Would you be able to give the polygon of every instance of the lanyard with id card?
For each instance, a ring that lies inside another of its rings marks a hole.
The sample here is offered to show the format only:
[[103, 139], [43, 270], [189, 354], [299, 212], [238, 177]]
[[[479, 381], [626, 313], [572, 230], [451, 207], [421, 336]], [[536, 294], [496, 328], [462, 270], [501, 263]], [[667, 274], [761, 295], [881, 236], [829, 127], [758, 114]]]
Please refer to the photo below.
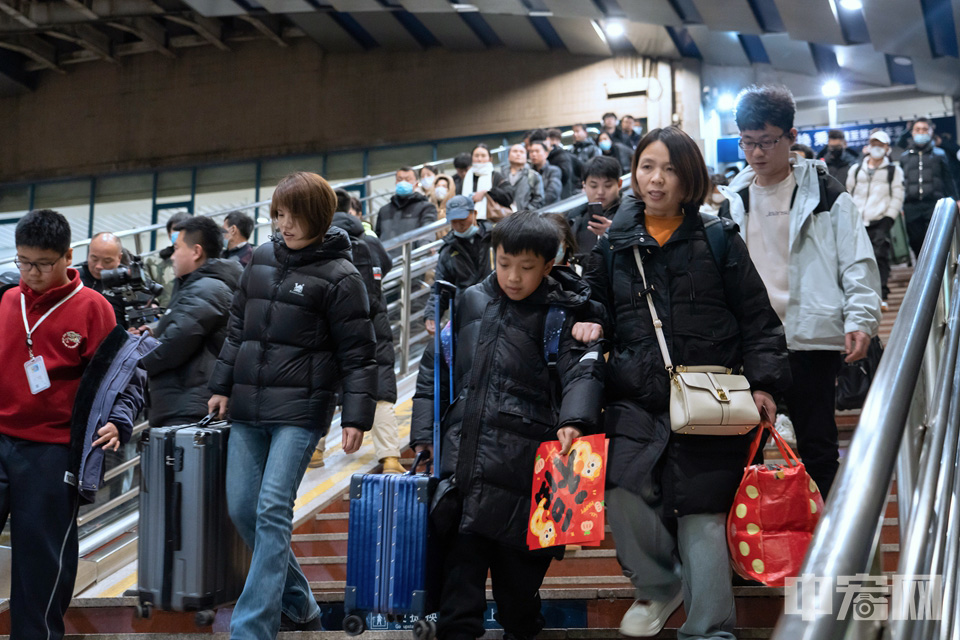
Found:
[[58, 308], [79, 292], [84, 287], [81, 282], [73, 291], [48, 310], [31, 328], [27, 319], [25, 297], [21, 291], [21, 309], [26, 335], [26, 342], [30, 358], [23, 364], [31, 393], [35, 395], [49, 388], [51, 384], [42, 356], [34, 356], [32, 335], [40, 325], [44, 321]]

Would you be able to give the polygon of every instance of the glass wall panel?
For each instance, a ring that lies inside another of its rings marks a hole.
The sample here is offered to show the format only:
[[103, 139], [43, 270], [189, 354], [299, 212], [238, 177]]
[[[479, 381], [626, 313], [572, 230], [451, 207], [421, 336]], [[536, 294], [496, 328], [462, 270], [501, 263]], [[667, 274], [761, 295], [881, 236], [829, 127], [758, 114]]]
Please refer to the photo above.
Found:
[[29, 186], [13, 186], [0, 189], [0, 273], [13, 268], [13, 264], [3, 264], [7, 259], [12, 260], [15, 253], [15, 231], [16, 221], [29, 210]]

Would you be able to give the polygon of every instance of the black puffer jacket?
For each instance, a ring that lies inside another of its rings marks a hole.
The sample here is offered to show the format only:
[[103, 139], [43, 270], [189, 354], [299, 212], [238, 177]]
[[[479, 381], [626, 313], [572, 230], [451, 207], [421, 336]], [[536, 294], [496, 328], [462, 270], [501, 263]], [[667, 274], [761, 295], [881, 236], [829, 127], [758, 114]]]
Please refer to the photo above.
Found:
[[791, 383], [783, 326], [769, 304], [768, 295], [735, 225], [725, 220], [726, 256], [713, 256], [699, 215], [694, 209], [662, 248], [645, 229], [642, 203], [631, 195], [624, 198], [607, 237], [600, 239], [584, 275], [596, 299], [607, 308], [610, 326], [606, 334], [614, 342], [607, 373], [605, 426], [611, 441], [607, 481], [644, 495], [651, 479], [662, 488], [666, 515], [725, 512], [729, 507], [741, 477], [751, 436], [732, 437], [671, 434], [668, 415], [669, 383], [632, 249], [638, 245], [674, 365], [722, 365], [739, 372], [741, 368], [753, 387], [776, 395]]
[[372, 426], [377, 389], [376, 344], [365, 286], [351, 259], [349, 236], [342, 230], [333, 226], [321, 242], [297, 251], [288, 249], [279, 235], [258, 247], [244, 273], [232, 305], [229, 332], [209, 384], [211, 392], [230, 397], [230, 412], [234, 421], [261, 426], [289, 425], [326, 431], [335, 411], [337, 390], [342, 388], [342, 425], [367, 430]]
[[911, 141], [908, 148], [900, 157], [900, 163], [904, 173], [905, 189], [904, 201], [908, 203], [923, 201], [934, 203], [942, 197], [954, 197], [955, 191], [947, 160], [945, 153], [935, 151], [934, 143], [930, 142], [920, 147]]
[[149, 421], [151, 426], [175, 425], [195, 422], [205, 416], [210, 395], [206, 387], [226, 336], [231, 303], [243, 269], [238, 261], [212, 258], [188, 275], [175, 281], [174, 288], [166, 314], [161, 317], [153, 333], [161, 344], [140, 361], [149, 375], [150, 404]]
[[[574, 274], [554, 271], [533, 294], [521, 302], [510, 301], [499, 288], [495, 273], [462, 294], [457, 302], [454, 377], [456, 400], [448, 409], [444, 393], [440, 472], [441, 482], [436, 495], [459, 504], [458, 531], [476, 534], [525, 550], [535, 452], [541, 442], [556, 439], [558, 426], [575, 426], [585, 434], [598, 432], [603, 388], [603, 360], [598, 343], [587, 347], [572, 338], [570, 331], [574, 322], [595, 317], [586, 286]], [[433, 406], [433, 351], [430, 347], [421, 364], [414, 401], [411, 439], [413, 443], [432, 443]], [[568, 312], [560, 339], [556, 373], [550, 374], [544, 356], [544, 323], [550, 305], [564, 306]]]
[[[582, 265], [588, 262], [589, 257], [597, 243], [599, 237], [589, 229], [588, 225], [592, 220], [592, 216], [587, 215], [587, 203], [570, 210], [565, 215], [577, 243], [576, 259]], [[615, 216], [620, 205], [619, 200], [603, 213], [604, 217], [612, 220]]]
[[377, 343], [376, 357], [378, 368], [378, 387], [377, 400], [395, 403], [397, 399], [397, 390], [395, 370], [395, 352], [392, 332], [389, 321], [386, 301], [382, 289], [382, 280], [392, 268], [393, 264], [379, 239], [366, 233], [360, 219], [343, 212], [336, 212], [331, 223], [347, 232], [351, 240], [353, 263], [363, 279], [366, 287]]
[[822, 148], [816, 157], [824, 160], [829, 174], [845, 185], [850, 167], [854, 164], [859, 162], [860, 158], [856, 153], [845, 147], [838, 153], [835, 153], [833, 149], [829, 145]]
[[383, 242], [402, 234], [422, 227], [437, 220], [437, 209], [423, 194], [414, 193], [408, 196], [393, 195], [388, 203], [381, 207], [377, 216], [375, 231], [377, 235]]
[[550, 164], [559, 168], [561, 172], [561, 177], [562, 187], [560, 195], [560, 199], [565, 199], [581, 191], [583, 186], [581, 177], [582, 169], [581, 163], [575, 155], [558, 145], [555, 145], [548, 155], [547, 159]]
[[[446, 235], [441, 247], [435, 272], [435, 279], [446, 281], [456, 286], [458, 293], [484, 280], [493, 270], [492, 259], [490, 248], [491, 242], [492, 224], [484, 220], [478, 220], [479, 232], [469, 239], [458, 238], [452, 231]], [[436, 299], [432, 288], [427, 301], [424, 319], [433, 319], [435, 313], [434, 306]]]

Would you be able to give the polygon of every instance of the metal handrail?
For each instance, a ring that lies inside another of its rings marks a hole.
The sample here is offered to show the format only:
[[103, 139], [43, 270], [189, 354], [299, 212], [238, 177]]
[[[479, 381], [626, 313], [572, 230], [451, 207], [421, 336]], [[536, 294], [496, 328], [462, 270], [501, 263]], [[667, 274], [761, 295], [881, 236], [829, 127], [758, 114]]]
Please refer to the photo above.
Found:
[[[142, 253], [139, 238], [142, 234], [155, 232], [166, 228], [166, 223], [159, 223], [113, 232], [119, 239], [134, 237], [137, 253]], [[371, 182], [395, 175], [396, 171], [390, 171], [337, 182], [330, 185], [335, 189], [361, 185], [369, 186]], [[238, 212], [270, 206], [271, 199], [267, 199], [258, 202], [225, 208], [203, 213], [202, 215], [215, 218]], [[452, 163], [455, 158], [448, 158], [415, 165], [411, 168], [418, 170], [424, 167]], [[82, 240], [71, 243], [71, 248], [88, 246], [92, 238]], [[13, 262], [16, 256], [10, 255], [0, 259], [0, 266]], [[489, 151], [490, 155], [502, 153], [509, 148], [503, 145]], [[365, 201], [386, 194], [380, 193], [378, 194], [369, 194], [361, 199]]]
[[[826, 580], [829, 585], [841, 577], [853, 577], [866, 573], [873, 553], [877, 522], [884, 509], [886, 497], [922, 365], [938, 302], [941, 297], [945, 268], [955, 240], [958, 213], [956, 202], [944, 198], [936, 206], [914, 275], [908, 288], [884, 354], [861, 413], [859, 424], [833, 487], [801, 570], [801, 580]], [[847, 630], [851, 616], [837, 616], [843, 605], [845, 593], [835, 588], [831, 593], [820, 593], [820, 598], [832, 606], [830, 614], [807, 616], [797, 613], [783, 614], [774, 631], [773, 640], [839, 640]], [[957, 331], [955, 314], [948, 330], [954, 335]], [[953, 376], [954, 371], [941, 371], [941, 375]]]

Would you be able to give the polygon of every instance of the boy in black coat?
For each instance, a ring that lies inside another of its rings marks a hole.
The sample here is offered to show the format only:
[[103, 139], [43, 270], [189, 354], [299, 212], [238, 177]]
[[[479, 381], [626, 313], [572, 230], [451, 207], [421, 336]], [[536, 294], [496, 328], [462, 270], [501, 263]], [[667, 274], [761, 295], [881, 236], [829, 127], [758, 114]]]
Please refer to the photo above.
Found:
[[[445, 547], [438, 633], [441, 639], [475, 638], [483, 634], [486, 572], [491, 571], [498, 620], [505, 630], [505, 637], [534, 638], [544, 625], [538, 591], [556, 549], [528, 551], [526, 541], [535, 455], [540, 442], [560, 439], [565, 455], [576, 436], [598, 432], [603, 389], [603, 360], [599, 343], [583, 346], [570, 335], [575, 321], [595, 317], [586, 285], [569, 272], [550, 272], [560, 242], [556, 226], [532, 212], [519, 212], [505, 219], [494, 229], [492, 242], [496, 255], [496, 272], [459, 296], [455, 310], [454, 403], [443, 413], [440, 479], [431, 516]], [[433, 351], [429, 348], [422, 361], [413, 408], [412, 442], [418, 451], [432, 448], [433, 388]], [[544, 327], [551, 306], [564, 311], [555, 368], [546, 363]]]

